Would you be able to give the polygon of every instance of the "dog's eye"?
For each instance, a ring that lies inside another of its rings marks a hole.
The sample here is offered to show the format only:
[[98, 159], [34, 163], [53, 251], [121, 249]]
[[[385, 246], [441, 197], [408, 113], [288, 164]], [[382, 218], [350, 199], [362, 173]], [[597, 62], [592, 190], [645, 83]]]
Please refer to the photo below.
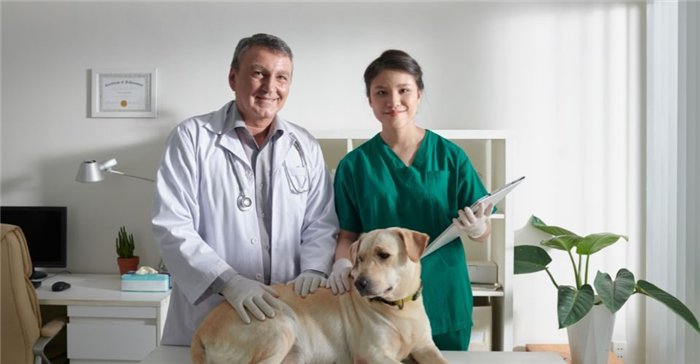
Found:
[[380, 259], [385, 260], [389, 258], [390, 256], [390, 254], [383, 252], [379, 252], [378, 254], [379, 258], [382, 258]]
[[359, 262], [363, 262], [363, 258], [360, 256], [358, 256], [358, 258]]

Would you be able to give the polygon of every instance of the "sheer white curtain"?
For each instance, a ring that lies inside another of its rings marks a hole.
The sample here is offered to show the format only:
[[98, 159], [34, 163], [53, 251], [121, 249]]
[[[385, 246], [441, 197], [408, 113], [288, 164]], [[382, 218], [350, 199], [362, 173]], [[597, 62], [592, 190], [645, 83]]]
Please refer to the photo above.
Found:
[[[696, 314], [700, 314], [700, 215], [700, 149], [697, 145], [700, 140], [699, 116], [700, 90], [700, 27], [700, 3], [685, 1], [649, 1], [647, 10], [647, 60], [647, 200], [646, 227], [647, 235], [646, 258], [647, 279], [679, 298]], [[646, 363], [685, 363], [696, 362], [700, 356], [700, 336], [672, 312], [659, 304], [650, 300], [646, 304]]]
[[[521, 227], [533, 213], [549, 224], [562, 226], [584, 235], [606, 231], [629, 235], [629, 243], [622, 241], [592, 257], [589, 272], [589, 283], [598, 270], [614, 275], [624, 266], [643, 278], [644, 216], [644, 82], [645, 8], [643, 3], [581, 3], [533, 6], [504, 20], [498, 29], [513, 29], [498, 45], [513, 55], [498, 61], [500, 82], [492, 82], [485, 92], [502, 85], [502, 92], [492, 98], [503, 102], [498, 114], [513, 121], [509, 126], [518, 132], [513, 167], [516, 175], [527, 175], [526, 184], [513, 197], [517, 202], [516, 221]], [[546, 274], [514, 276], [514, 341], [516, 346], [532, 343], [567, 343], [566, 330], [557, 330], [556, 292]], [[643, 355], [643, 324], [638, 318], [643, 316], [643, 298], [633, 298], [616, 316], [614, 341], [627, 341], [630, 364]], [[573, 285], [571, 265], [565, 253], [552, 251], [551, 271], [560, 284]]]

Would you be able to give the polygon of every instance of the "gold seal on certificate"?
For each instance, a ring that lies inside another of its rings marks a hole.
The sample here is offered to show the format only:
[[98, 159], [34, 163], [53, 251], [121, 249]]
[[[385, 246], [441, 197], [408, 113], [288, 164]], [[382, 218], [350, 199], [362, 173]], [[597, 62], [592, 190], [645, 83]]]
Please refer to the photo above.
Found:
[[120, 70], [92, 70], [92, 117], [120, 117], [125, 118], [156, 117], [155, 92], [156, 80], [156, 69], [124, 69]]

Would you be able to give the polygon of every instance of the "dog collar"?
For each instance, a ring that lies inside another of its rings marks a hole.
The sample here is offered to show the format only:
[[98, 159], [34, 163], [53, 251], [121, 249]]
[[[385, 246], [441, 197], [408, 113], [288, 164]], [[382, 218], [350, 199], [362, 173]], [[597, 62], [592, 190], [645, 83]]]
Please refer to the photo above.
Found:
[[422, 280], [418, 289], [415, 293], [404, 298], [396, 301], [389, 301], [384, 299], [380, 297], [374, 297], [369, 300], [371, 301], [377, 301], [381, 302], [390, 306], [397, 306], [401, 309], [403, 309], [405, 303], [415, 301], [419, 298], [422, 290]]

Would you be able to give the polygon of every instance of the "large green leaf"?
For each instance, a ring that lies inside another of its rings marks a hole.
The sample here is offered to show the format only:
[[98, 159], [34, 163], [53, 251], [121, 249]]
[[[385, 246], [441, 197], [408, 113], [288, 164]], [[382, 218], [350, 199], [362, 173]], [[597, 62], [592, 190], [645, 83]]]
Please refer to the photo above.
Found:
[[628, 241], [628, 237], [624, 235], [621, 235], [609, 233], [597, 233], [586, 236], [577, 246], [576, 254], [583, 255], [590, 255], [596, 253], [604, 248], [613, 244], [622, 238]]
[[532, 214], [530, 221], [531, 225], [539, 230], [540, 230], [551, 235], [577, 235], [572, 232], [563, 228], [555, 226], [548, 226], [540, 219]]
[[618, 271], [615, 281], [612, 281], [611, 277], [606, 273], [599, 272], [598, 270], [594, 283], [595, 288], [598, 295], [605, 306], [614, 314], [620, 309], [634, 292], [635, 284], [634, 275], [628, 270], [623, 268]]
[[556, 249], [560, 250], [569, 251], [574, 247], [578, 245], [583, 239], [582, 237], [575, 235], [558, 235], [560, 236], [555, 236], [540, 243], [543, 245]]
[[520, 274], [533, 273], [538, 272], [547, 268], [547, 265], [552, 262], [552, 259], [546, 251], [538, 246], [530, 245], [519, 245], [514, 248], [513, 254], [515, 261], [514, 274]]
[[579, 291], [573, 287], [560, 285], [558, 291], [558, 313], [559, 329], [573, 325], [584, 317], [591, 309], [593, 305], [595, 295], [593, 289], [589, 284], [584, 284]]
[[557, 315], [559, 318], [559, 328], [562, 329], [570, 326], [576, 323], [584, 317], [590, 311], [593, 306], [593, 299], [596, 297], [590, 284], [585, 284], [578, 290], [570, 286], [559, 286], [559, 292], [557, 304]]
[[552, 260], [548, 253], [541, 247], [528, 245], [514, 247], [514, 274], [524, 274], [537, 272], [546, 269], [547, 266]]
[[665, 305], [684, 320], [700, 335], [700, 326], [697, 319], [689, 308], [674, 296], [659, 288], [653, 284], [647, 281], [639, 280], [636, 285], [637, 291], [658, 301]]

